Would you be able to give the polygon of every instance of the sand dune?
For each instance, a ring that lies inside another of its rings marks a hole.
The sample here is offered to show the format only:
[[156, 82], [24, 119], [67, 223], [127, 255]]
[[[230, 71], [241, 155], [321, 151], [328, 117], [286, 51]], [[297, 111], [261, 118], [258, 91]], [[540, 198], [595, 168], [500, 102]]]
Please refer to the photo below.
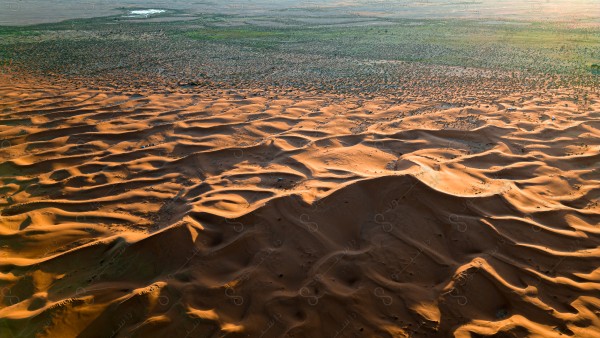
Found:
[[529, 93], [475, 102], [464, 100], [448, 102], [414, 101], [313, 94], [294, 91], [229, 90], [175, 91], [114, 90], [64, 87], [3, 77], [0, 85], [1, 259], [0, 285], [2, 292], [0, 336], [109, 337], [171, 336], [176, 337], [250, 336], [255, 337], [483, 337], [600, 337], [600, 205], [600, 101], [594, 96], [584, 105], [567, 92]]

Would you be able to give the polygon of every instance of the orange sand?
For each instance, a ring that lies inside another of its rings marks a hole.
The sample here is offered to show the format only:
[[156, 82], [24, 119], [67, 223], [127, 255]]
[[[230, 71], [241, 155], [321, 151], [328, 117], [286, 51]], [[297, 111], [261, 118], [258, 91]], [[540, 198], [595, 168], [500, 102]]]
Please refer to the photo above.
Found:
[[0, 204], [0, 286], [3, 298], [0, 307], [0, 337], [221, 337], [480, 337], [503, 333], [494, 337], [600, 337], [600, 101], [596, 97], [577, 105], [566, 92], [551, 93], [544, 97], [530, 93], [486, 101], [437, 102], [396, 100], [375, 97], [371, 100], [291, 91], [217, 90], [159, 92], [75, 89], [30, 82], [11, 84], [6, 76], [0, 82]]

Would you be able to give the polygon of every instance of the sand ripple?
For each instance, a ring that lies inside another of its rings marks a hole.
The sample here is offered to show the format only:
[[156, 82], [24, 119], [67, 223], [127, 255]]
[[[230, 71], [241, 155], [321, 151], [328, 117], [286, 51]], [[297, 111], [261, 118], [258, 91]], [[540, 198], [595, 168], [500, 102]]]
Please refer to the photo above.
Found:
[[293, 92], [225, 91], [153, 93], [6, 85], [0, 86], [1, 262], [0, 286], [2, 291], [0, 336], [163, 336], [344, 337], [357, 336], [422, 337], [539, 336], [600, 337], [600, 206], [600, 100], [575, 101], [569, 93], [496, 99], [485, 102], [406, 102], [375, 97], [371, 100]]

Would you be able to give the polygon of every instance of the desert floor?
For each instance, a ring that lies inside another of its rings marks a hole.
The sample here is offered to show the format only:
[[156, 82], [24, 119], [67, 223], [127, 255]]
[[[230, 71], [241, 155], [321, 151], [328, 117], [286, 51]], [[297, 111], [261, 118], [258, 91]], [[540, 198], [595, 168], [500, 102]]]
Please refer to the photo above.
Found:
[[432, 336], [597, 337], [600, 333], [600, 273], [599, 264], [600, 100], [590, 96], [585, 106], [574, 103], [571, 93], [529, 94], [459, 103], [314, 94], [289, 89], [187, 90], [157, 92], [138, 89], [110, 90], [60, 86], [4, 74], [0, 83], [2, 204], [1, 229], [2, 336], [105, 337], [175, 336], [180, 337], [236, 336], [271, 337]]

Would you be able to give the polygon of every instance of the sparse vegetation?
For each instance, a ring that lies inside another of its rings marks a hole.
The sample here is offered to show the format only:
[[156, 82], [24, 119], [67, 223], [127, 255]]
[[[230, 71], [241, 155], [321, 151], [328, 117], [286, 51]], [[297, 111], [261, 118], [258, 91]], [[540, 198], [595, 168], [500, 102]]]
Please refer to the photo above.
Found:
[[490, 83], [503, 87], [488, 90], [501, 90], [506, 87], [522, 88], [598, 87], [598, 78], [588, 65], [597, 63], [600, 52], [600, 28], [575, 28], [556, 23], [493, 22], [470, 20], [431, 20], [362, 18], [354, 24], [313, 24], [274, 17], [246, 17], [210, 14], [190, 21], [146, 22], [113, 17], [82, 19], [24, 27], [4, 27], [0, 29], [0, 57], [12, 59], [14, 65], [30, 71], [93, 76], [112, 75], [126, 80], [159, 77], [170, 83], [216, 83], [241, 85], [247, 83], [331, 91], [392, 92], [407, 90], [412, 86], [448, 87], [443, 84], [459, 81], [475, 88], [488, 88]]

